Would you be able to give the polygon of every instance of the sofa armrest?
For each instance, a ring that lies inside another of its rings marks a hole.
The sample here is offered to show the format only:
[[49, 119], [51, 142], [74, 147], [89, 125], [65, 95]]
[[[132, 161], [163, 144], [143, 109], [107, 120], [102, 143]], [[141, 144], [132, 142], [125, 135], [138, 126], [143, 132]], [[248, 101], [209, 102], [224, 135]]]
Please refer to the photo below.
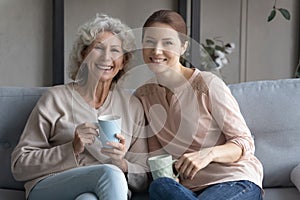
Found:
[[300, 164], [299, 164], [294, 168], [293, 168], [292, 172], [291, 170], [290, 178], [293, 183], [297, 188], [300, 193]]

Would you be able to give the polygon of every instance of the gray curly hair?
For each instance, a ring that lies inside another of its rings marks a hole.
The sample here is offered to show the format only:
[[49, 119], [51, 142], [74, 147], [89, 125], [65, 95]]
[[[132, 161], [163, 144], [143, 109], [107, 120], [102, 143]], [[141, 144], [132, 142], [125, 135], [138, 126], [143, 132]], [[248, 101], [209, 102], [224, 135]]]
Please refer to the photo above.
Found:
[[[132, 57], [132, 54], [136, 47], [134, 37], [132, 32], [130, 28], [126, 24], [122, 23], [119, 19], [111, 17], [105, 14], [101, 14], [97, 13], [95, 17], [79, 27], [77, 34], [77, 38], [74, 43], [70, 54], [69, 69], [69, 77], [73, 80], [75, 80], [78, 71], [83, 61], [82, 53], [96, 38], [98, 33], [106, 31], [111, 32], [117, 35], [122, 42], [122, 46], [124, 53], [124, 62], [125, 64], [124, 69]], [[116, 75], [120, 76], [121, 74]]]

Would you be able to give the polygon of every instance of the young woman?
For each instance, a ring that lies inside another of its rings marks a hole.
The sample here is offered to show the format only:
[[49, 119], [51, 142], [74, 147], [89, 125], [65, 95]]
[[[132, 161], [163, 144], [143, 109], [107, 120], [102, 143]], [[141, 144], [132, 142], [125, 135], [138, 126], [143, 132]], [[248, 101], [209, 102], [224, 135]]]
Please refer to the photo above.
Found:
[[149, 191], [151, 200], [167, 199], [178, 200], [186, 199], [217, 200], [242, 199], [257, 200], [262, 199], [262, 184], [263, 170], [261, 164], [254, 154], [254, 141], [240, 111], [236, 101], [223, 81], [211, 73], [199, 71], [195, 68], [187, 68], [181, 64], [180, 58], [185, 52], [188, 46], [187, 27], [181, 16], [176, 12], [168, 10], [159, 10], [151, 15], [146, 21], [143, 27], [142, 41], [143, 45], [143, 59], [150, 69], [156, 76], [156, 80], [137, 89], [135, 94], [142, 102], [151, 131], [148, 140], [148, 147], [152, 155], [167, 153], [172, 155], [177, 161], [174, 167], [180, 175], [179, 181], [169, 178], [158, 178], [151, 183]]
[[[32, 200], [39, 199], [49, 200], [84, 199], [97, 199], [126, 200], [128, 196], [128, 188], [137, 191], [145, 189], [147, 185], [147, 172], [146, 158], [147, 148], [146, 141], [141, 138], [144, 115], [143, 109], [140, 102], [118, 88], [116, 82], [121, 75], [131, 56], [131, 51], [135, 48], [133, 36], [129, 28], [119, 20], [103, 14], [99, 14], [84, 24], [79, 28], [78, 35], [71, 53], [70, 76], [74, 81], [65, 85], [56, 86], [49, 89], [41, 98], [31, 113], [21, 138], [12, 155], [12, 172], [17, 180], [25, 181], [26, 194], [28, 199]], [[110, 142], [106, 144], [112, 148], [104, 148], [98, 138], [97, 116], [110, 114], [122, 116], [122, 131], [116, 135], [120, 142]]]

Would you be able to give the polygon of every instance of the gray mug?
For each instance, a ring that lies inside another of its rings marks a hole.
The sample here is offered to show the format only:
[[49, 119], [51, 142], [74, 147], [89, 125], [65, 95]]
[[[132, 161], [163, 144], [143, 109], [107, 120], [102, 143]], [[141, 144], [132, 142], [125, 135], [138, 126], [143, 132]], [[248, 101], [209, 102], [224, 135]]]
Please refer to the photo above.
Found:
[[118, 138], [116, 138], [116, 134], [121, 134], [121, 118], [120, 116], [112, 115], [103, 115], [98, 117], [99, 131], [99, 138], [103, 146], [107, 148], [111, 148], [111, 147], [106, 145], [107, 142], [119, 142]]

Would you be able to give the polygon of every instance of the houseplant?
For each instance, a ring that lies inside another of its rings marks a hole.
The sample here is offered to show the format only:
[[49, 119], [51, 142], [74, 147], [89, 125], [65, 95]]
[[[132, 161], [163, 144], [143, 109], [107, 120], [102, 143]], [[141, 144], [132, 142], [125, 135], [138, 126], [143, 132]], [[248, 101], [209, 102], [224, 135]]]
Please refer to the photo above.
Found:
[[272, 21], [275, 17], [278, 11], [286, 20], [290, 20], [291, 16], [289, 11], [285, 8], [279, 7], [277, 7], [276, 2], [277, 4], [277, 0], [274, 0], [274, 4], [272, 9], [269, 15], [267, 20], [268, 22]]
[[[272, 9], [267, 19], [268, 22], [272, 21], [275, 17], [277, 12], [279, 12], [286, 20], [290, 20], [291, 16], [290, 12], [286, 9], [281, 7], [277, 7], [276, 2], [277, 4], [277, 0], [274, 0], [274, 4]], [[298, 64], [296, 68], [295, 74], [295, 78], [300, 78], [300, 52], [299, 54], [299, 59]]]
[[218, 70], [222, 68], [225, 65], [229, 63], [229, 60], [228, 55], [232, 53], [235, 48], [235, 44], [231, 42], [230, 43], [226, 43], [219, 38], [221, 37], [216, 37], [214, 38], [207, 38], [204, 43], [201, 44], [205, 51], [211, 59], [214, 62], [207, 62], [206, 64], [206, 68], [205, 70], [209, 71], [214, 70]]

